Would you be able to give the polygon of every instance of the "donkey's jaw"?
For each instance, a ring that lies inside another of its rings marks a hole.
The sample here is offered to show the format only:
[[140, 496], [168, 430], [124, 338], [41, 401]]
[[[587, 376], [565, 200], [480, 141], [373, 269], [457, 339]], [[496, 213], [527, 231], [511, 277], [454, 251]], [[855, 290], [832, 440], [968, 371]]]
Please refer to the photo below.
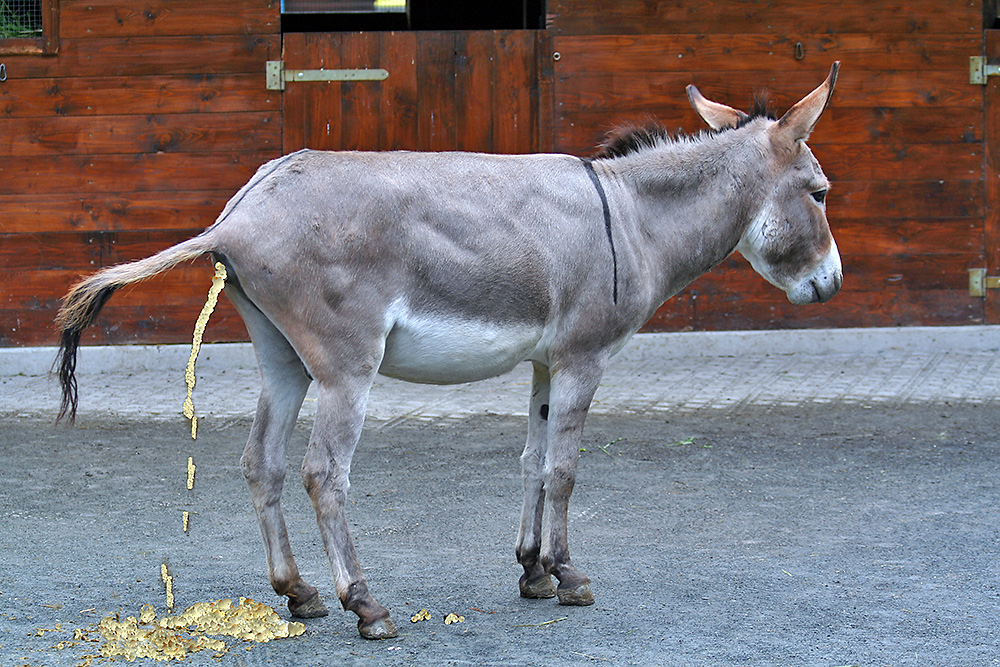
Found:
[[786, 292], [788, 298], [791, 303], [798, 305], [814, 303], [824, 303], [836, 295], [842, 284], [843, 279], [841, 259], [834, 241], [829, 252], [813, 271], [800, 280]]

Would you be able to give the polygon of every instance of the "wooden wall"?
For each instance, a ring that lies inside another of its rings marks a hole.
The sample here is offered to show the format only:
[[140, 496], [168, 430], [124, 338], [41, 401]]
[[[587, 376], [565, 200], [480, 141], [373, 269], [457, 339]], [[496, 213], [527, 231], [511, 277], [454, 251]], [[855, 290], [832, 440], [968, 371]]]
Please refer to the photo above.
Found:
[[[756, 88], [767, 87], [780, 112], [821, 82], [834, 59], [843, 61], [837, 91], [810, 144], [833, 182], [827, 209], [845, 264], [845, 290], [827, 305], [794, 307], [735, 256], [666, 305], [649, 325], [656, 330], [941, 324], [989, 322], [983, 299], [968, 295], [968, 271], [998, 257], [1000, 223], [984, 224], [984, 91], [968, 82], [968, 57], [982, 53], [982, 14], [979, 0], [873, 3], [866, 0], [742, 1], [548, 0], [548, 30], [517, 33], [396, 33], [330, 36], [287, 35], [283, 55], [278, 0], [139, 0], [60, 0], [58, 55], [0, 55], [8, 77], [0, 86], [0, 346], [51, 344], [57, 340], [51, 323], [60, 297], [76, 278], [99, 267], [144, 256], [201, 231], [261, 163], [297, 146], [326, 141], [316, 115], [340, 120], [336, 147], [562, 151], [586, 156], [617, 121], [651, 116], [692, 133], [701, 125], [685, 101], [684, 86], [694, 81], [709, 98], [744, 107]], [[187, 341], [212, 275], [206, 258], [116, 296], [86, 342], [162, 343]], [[313, 68], [317, 53], [328, 66], [374, 67], [395, 61], [394, 89], [332, 83], [318, 102], [302, 90], [268, 91], [264, 84], [264, 61], [286, 58], [290, 67]], [[246, 331], [225, 298], [206, 332], [209, 340], [244, 340]]]
[[425, 31], [345, 33], [286, 33], [283, 48], [286, 69], [384, 68], [390, 75], [385, 81], [289, 83], [284, 95], [284, 149], [286, 153], [305, 147], [327, 150], [376, 150], [475, 151], [497, 153], [527, 153], [540, 151], [540, 133], [551, 134], [550, 128], [541, 126], [540, 106], [545, 105], [551, 118], [551, 102], [540, 91], [543, 74], [538, 65], [545, 31], [528, 30], [504, 31]]
[[[264, 88], [265, 61], [281, 57], [278, 0], [152, 0], [130, 3], [113, 0], [61, 0], [59, 53], [54, 57], [0, 55], [9, 78], [0, 84], [0, 346], [50, 344], [56, 341], [52, 320], [60, 297], [77, 277], [96, 268], [145, 256], [195, 234], [212, 222], [227, 200], [263, 162], [281, 154], [281, 96]], [[86, 342], [178, 342], [188, 340], [213, 274], [207, 258], [119, 294], [111, 302]], [[223, 298], [205, 337], [211, 340], [244, 339], [246, 330], [228, 302]]]
[[604, 4], [591, 0], [548, 0], [549, 24], [554, 53], [555, 149], [585, 154], [600, 140], [602, 132], [622, 118], [658, 117], [668, 126], [694, 131], [701, 125], [686, 101], [684, 87], [693, 82], [709, 97], [745, 109], [755, 89], [768, 88], [780, 113], [821, 82], [835, 59], [843, 61], [836, 93], [809, 144], [833, 182], [827, 212], [845, 264], [845, 289], [828, 304], [796, 307], [754, 273], [737, 255], [669, 302], [649, 325], [659, 330], [845, 326], [964, 324], [983, 321], [983, 299], [968, 296], [968, 269], [983, 266], [983, 88], [968, 84], [968, 57], [981, 54], [982, 10], [979, 1], [883, 3], [865, 0], [761, 2], [722, 0], [711, 2], [621, 0]]

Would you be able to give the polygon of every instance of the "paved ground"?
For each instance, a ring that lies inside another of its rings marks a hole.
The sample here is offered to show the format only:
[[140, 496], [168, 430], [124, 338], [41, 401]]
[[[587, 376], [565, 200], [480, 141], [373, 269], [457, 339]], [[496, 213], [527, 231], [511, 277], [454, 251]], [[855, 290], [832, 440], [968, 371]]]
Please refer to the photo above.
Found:
[[[358, 548], [376, 596], [391, 609], [402, 631], [399, 639], [372, 643], [357, 638], [352, 618], [341, 612], [308, 623], [305, 636], [246, 648], [234, 644], [222, 665], [586, 665], [1000, 665], [1000, 566], [997, 506], [1000, 495], [1000, 328], [964, 328], [639, 336], [617, 359], [600, 391], [587, 427], [570, 529], [575, 562], [593, 579], [597, 605], [581, 609], [518, 598], [512, 547], [520, 501], [517, 470], [529, 376], [527, 367], [494, 381], [448, 388], [379, 381], [353, 473], [350, 514]], [[57, 390], [45, 376], [52, 350], [0, 350], [0, 665], [75, 665], [96, 645], [73, 644], [71, 629], [88, 627], [107, 614], [135, 615], [148, 602], [163, 612], [162, 562], [173, 572], [178, 605], [245, 595], [272, 605], [279, 602], [267, 585], [256, 523], [236, 464], [256, 399], [256, 372], [247, 346], [208, 346], [202, 353], [194, 405], [203, 418], [198, 441], [191, 441], [180, 413], [186, 348], [87, 348], [80, 360], [81, 411], [76, 428], [52, 425]], [[322, 590], [334, 610], [331, 582], [306, 496], [291, 474], [285, 501], [294, 548], [305, 576]], [[288, 458], [294, 471], [305, 444], [315, 404], [308, 400]], [[198, 464], [195, 488], [185, 489], [188, 456]], [[424, 607], [433, 619], [412, 625], [407, 618]], [[441, 622], [452, 611], [467, 619], [458, 625]], [[190, 664], [219, 664], [202, 652]], [[190, 531], [180, 526], [183, 511], [191, 513]]]

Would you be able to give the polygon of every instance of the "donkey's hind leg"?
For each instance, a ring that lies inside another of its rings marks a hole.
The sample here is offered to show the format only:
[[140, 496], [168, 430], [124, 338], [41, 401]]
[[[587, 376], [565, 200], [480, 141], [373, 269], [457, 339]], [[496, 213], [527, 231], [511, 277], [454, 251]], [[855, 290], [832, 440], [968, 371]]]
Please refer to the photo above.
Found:
[[248, 328], [260, 368], [262, 388], [249, 438], [241, 460], [241, 467], [248, 484], [264, 542], [271, 585], [277, 593], [288, 597], [289, 612], [294, 616], [305, 618], [324, 616], [329, 613], [316, 589], [301, 578], [292, 553], [280, 501], [286, 469], [285, 449], [310, 382], [308, 375], [300, 359], [283, 335], [242, 292], [237, 284], [232, 283], [225, 289]]
[[362, 371], [354, 374], [342, 371], [324, 373], [318, 378], [318, 400], [316, 421], [302, 466], [302, 478], [312, 502], [336, 584], [337, 594], [345, 610], [352, 611], [359, 617], [358, 628], [361, 635], [369, 639], [384, 639], [397, 636], [397, 631], [387, 609], [378, 603], [370, 593], [346, 521], [345, 508], [351, 463], [362, 429], [370, 386], [378, 363], [372, 361], [358, 365], [371, 370], [371, 375]]

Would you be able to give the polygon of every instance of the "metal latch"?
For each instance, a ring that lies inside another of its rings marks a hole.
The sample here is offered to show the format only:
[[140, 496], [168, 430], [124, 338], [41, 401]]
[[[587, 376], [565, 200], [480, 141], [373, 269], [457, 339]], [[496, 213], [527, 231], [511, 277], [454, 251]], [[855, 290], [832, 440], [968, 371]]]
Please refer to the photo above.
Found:
[[283, 61], [266, 61], [266, 86], [268, 90], [284, 90], [287, 82], [296, 81], [302, 82], [307, 81], [383, 81], [390, 75], [385, 69], [329, 69], [307, 70], [285, 70]]
[[974, 56], [969, 58], [969, 78], [970, 84], [981, 85], [986, 85], [988, 76], [1000, 76], [1000, 65], [992, 64], [987, 64], [987, 58], [980, 56]]
[[987, 276], [986, 269], [979, 268], [969, 269], [969, 295], [973, 297], [985, 297], [987, 289], [1000, 289], [1000, 276]]

